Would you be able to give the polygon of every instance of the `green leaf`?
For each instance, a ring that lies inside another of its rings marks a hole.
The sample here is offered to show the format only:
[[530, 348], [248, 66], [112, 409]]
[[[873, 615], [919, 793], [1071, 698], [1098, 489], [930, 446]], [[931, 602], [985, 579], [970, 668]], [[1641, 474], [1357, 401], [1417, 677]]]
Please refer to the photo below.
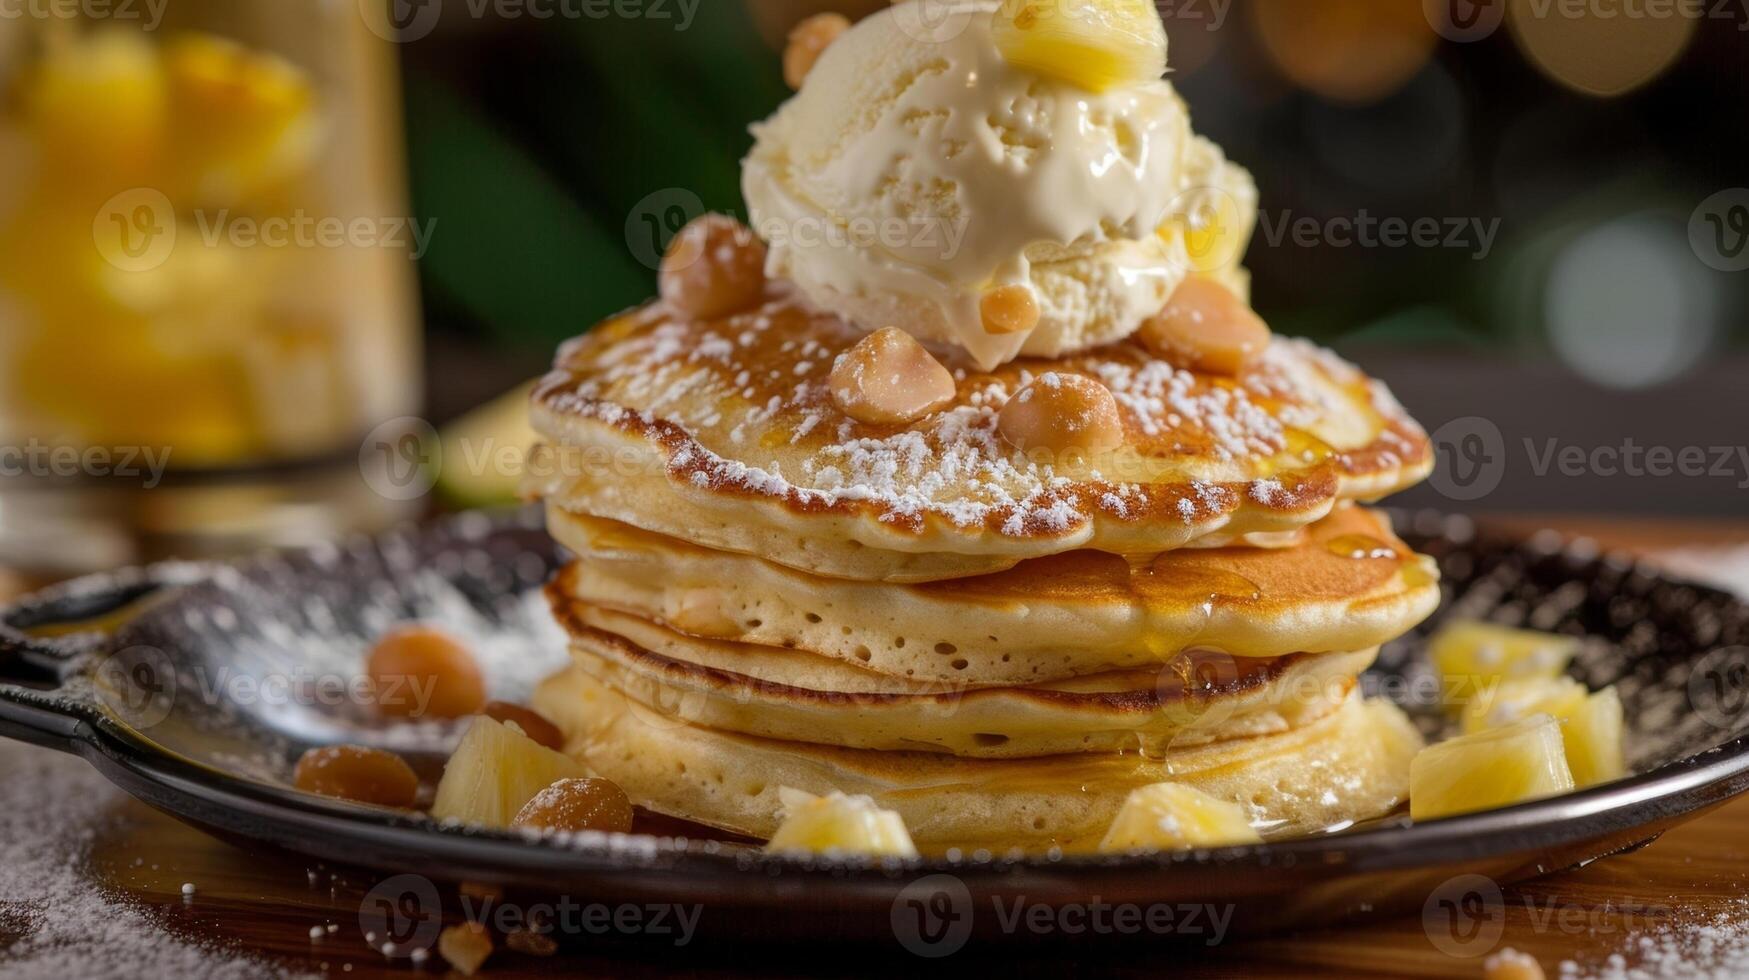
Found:
[[547, 345], [578, 333], [597, 320], [651, 293], [652, 274], [628, 256], [622, 227], [609, 228], [586, 211], [527, 151], [496, 131], [471, 104], [442, 81], [420, 71], [409, 70], [408, 123], [413, 194], [420, 215], [437, 221], [421, 270], [432, 288], [479, 320], [501, 340], [518, 345]]

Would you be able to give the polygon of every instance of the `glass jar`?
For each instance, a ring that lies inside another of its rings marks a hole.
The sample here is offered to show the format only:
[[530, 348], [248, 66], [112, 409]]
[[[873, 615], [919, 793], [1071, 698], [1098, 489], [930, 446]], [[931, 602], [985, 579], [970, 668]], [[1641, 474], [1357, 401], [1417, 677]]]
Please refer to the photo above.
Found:
[[369, 30], [357, 4], [304, 0], [158, 0], [154, 3], [22, 4], [0, 22], [0, 564], [68, 572], [171, 553], [205, 554], [377, 525], [400, 516], [408, 505], [371, 490], [358, 462], [361, 439], [385, 421], [411, 415], [418, 406], [418, 335], [413, 260], [423, 236], [406, 200], [394, 45]]

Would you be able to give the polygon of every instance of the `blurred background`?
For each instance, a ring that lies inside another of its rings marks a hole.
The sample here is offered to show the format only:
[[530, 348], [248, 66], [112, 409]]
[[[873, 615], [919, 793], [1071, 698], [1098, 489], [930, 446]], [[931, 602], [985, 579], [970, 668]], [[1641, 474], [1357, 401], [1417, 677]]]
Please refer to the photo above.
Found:
[[[501, 501], [511, 483], [499, 465], [455, 451], [465, 435], [518, 443], [516, 385], [543, 369], [556, 343], [649, 296], [666, 237], [704, 209], [745, 215], [737, 184], [749, 126], [788, 96], [778, 59], [789, 27], [826, 9], [860, 18], [887, 0], [0, 0], [0, 565], [57, 575], [165, 554], [211, 553], [372, 528], [432, 509]], [[1170, 66], [1201, 130], [1257, 175], [1264, 209], [1249, 255], [1256, 305], [1277, 330], [1326, 342], [1386, 380], [1440, 442], [1441, 474], [1401, 503], [1518, 514], [1589, 513], [1749, 521], [1749, 129], [1749, 0], [1159, 0], [1171, 40]]]

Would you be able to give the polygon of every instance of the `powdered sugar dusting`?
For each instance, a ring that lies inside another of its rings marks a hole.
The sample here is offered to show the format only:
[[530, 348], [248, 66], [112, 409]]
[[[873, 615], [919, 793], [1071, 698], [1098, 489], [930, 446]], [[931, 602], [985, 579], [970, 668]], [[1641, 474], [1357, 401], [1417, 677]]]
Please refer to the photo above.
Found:
[[0, 974], [18, 978], [128, 980], [139, 977], [194, 977], [245, 980], [283, 974], [268, 963], [226, 950], [181, 939], [170, 933], [151, 910], [109, 894], [82, 869], [107, 808], [123, 796], [83, 761], [12, 743], [0, 742], [0, 834], [0, 934], [18, 937], [8, 945], [0, 945]]
[[1737, 900], [1725, 909], [1699, 918], [1664, 925], [1629, 936], [1622, 949], [1599, 963], [1589, 964], [1567, 961], [1560, 965], [1558, 976], [1567, 980], [1736, 980], [1749, 975], [1749, 901]]
[[[959, 386], [956, 404], [907, 427], [864, 424], [846, 417], [833, 402], [827, 379], [833, 364], [863, 336], [840, 321], [778, 296], [757, 310], [706, 324], [674, 321], [658, 306], [635, 311], [567, 347], [538, 397], [553, 418], [578, 417], [685, 436], [668, 439], [670, 473], [703, 489], [731, 489], [786, 498], [802, 506], [874, 505], [889, 523], [914, 528], [930, 517], [1016, 536], [1070, 531], [1100, 516], [1131, 522], [1164, 513], [1191, 525], [1229, 511], [1243, 500], [1266, 507], [1295, 506], [1295, 472], [1322, 464], [1324, 457], [1302, 452], [1276, 478], [1256, 484], [1263, 463], [1286, 458], [1294, 430], [1314, 428], [1331, 417], [1353, 418], [1369, 410], [1353, 400], [1364, 379], [1353, 367], [1309, 344], [1280, 340], [1238, 379], [1217, 379], [1191, 373], [1125, 344], [1052, 363], [1049, 372], [1023, 360], [986, 374], [952, 364]], [[1110, 390], [1122, 414], [1128, 445], [1098, 459], [1018, 452], [998, 435], [997, 414], [1010, 401], [1074, 375], [1096, 378]], [[1404, 454], [1387, 426], [1374, 434], [1396, 459]]]
[[1285, 493], [1285, 489], [1279, 481], [1274, 479], [1262, 479], [1251, 482], [1248, 492], [1252, 499], [1264, 505], [1270, 505]]

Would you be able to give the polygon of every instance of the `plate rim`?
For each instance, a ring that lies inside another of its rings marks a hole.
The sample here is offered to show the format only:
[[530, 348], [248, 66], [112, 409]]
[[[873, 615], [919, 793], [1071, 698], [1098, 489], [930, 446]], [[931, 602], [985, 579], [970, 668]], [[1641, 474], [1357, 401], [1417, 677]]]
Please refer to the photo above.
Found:
[[[555, 838], [487, 829], [448, 828], [427, 815], [407, 815], [331, 800], [221, 770], [170, 751], [115, 717], [99, 703], [66, 694], [65, 681], [82, 675], [80, 660], [95, 649], [90, 633], [33, 641], [12, 624], [24, 617], [127, 590], [199, 583], [214, 568], [244, 566], [253, 561], [409, 538], [466, 542], [494, 533], [541, 528], [538, 509], [520, 508], [503, 512], [469, 511], [434, 521], [307, 547], [265, 550], [230, 560], [170, 561], [83, 576], [27, 595], [0, 607], [0, 734], [83, 756], [120, 788], [168, 812], [211, 828], [236, 831], [216, 816], [275, 822], [318, 839], [331, 835], [465, 862], [484, 872], [489, 865], [572, 874], [612, 873], [639, 868], [828, 878], [842, 883], [905, 880], [941, 872], [984, 883], [1029, 873], [1100, 875], [1181, 867], [1270, 869], [1315, 868], [1334, 874], [1421, 868], [1493, 857], [1531, 846], [1551, 850], [1670, 822], [1749, 790], [1749, 733], [1643, 773], [1560, 796], [1418, 823], [1399, 816], [1373, 827], [1255, 844], [1161, 852], [996, 854], [980, 850], [954, 858], [884, 859], [767, 853], [753, 846], [646, 834], [592, 834]], [[1558, 554], [1619, 565], [1657, 580], [1690, 587], [1749, 606], [1722, 590], [1675, 576], [1626, 553], [1600, 553], [1589, 539], [1544, 532], [1498, 535], [1516, 549], [1543, 557]], [[69, 668], [58, 690], [6, 682], [7, 657], [39, 668], [56, 661]], [[1435, 523], [1456, 541], [1477, 531], [1473, 518], [1441, 511], [1388, 509], [1396, 519]]]

